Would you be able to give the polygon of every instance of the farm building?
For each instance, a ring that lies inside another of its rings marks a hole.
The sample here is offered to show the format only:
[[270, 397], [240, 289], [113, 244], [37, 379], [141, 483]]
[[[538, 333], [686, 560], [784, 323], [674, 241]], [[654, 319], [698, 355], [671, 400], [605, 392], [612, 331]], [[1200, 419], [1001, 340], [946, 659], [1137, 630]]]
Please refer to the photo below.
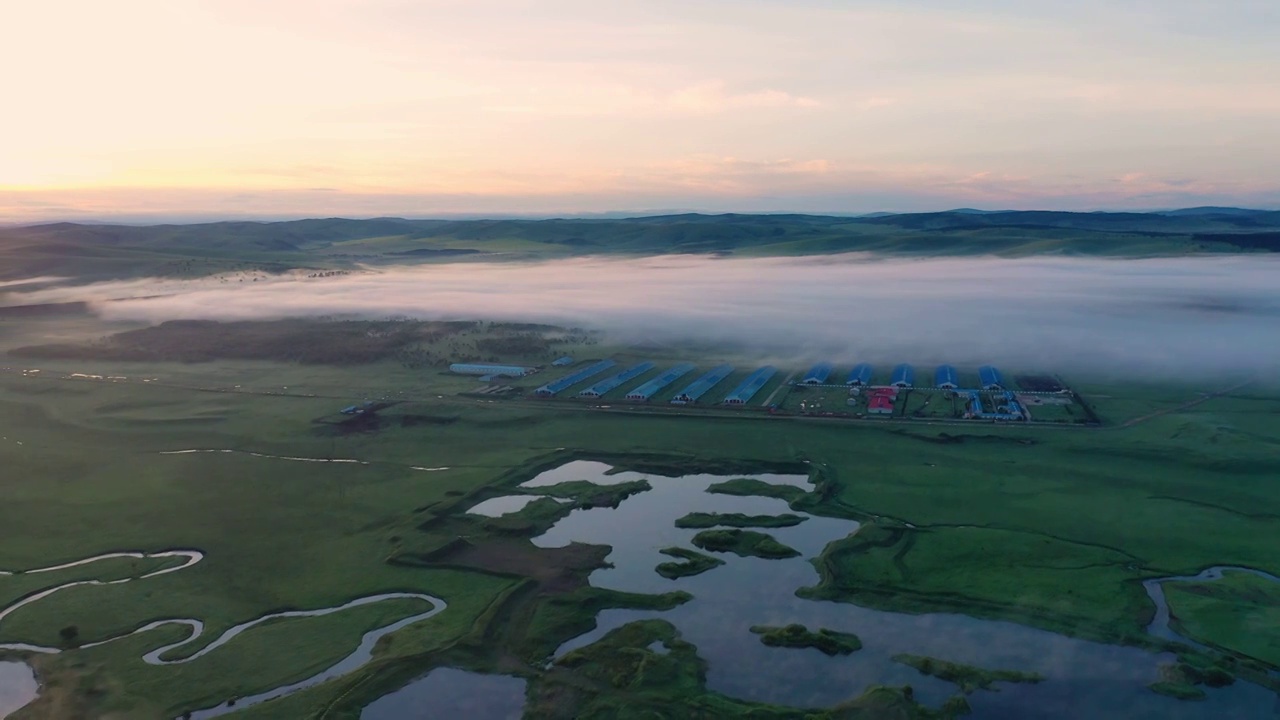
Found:
[[449, 366], [449, 370], [454, 373], [466, 375], [518, 377], [522, 377], [532, 373], [535, 369], [527, 367], [482, 363], [454, 363]]
[[970, 392], [968, 401], [966, 405], [966, 418], [975, 419], [1010, 421], [1021, 421], [1029, 419], [1029, 412], [1025, 410], [1012, 392], [1003, 392], [993, 396], [992, 400], [996, 405], [993, 411], [987, 411], [978, 392]]
[[574, 358], [570, 356], [564, 356], [555, 360], [550, 364], [553, 366], [562, 367], [572, 365], [574, 362]]
[[900, 388], [909, 388], [913, 386], [914, 382], [914, 370], [911, 365], [903, 363], [896, 366], [892, 373], [890, 385]]
[[1001, 390], [1005, 388], [1006, 384], [1001, 372], [994, 366], [987, 365], [979, 368], [979, 375], [982, 388], [988, 390]]
[[935, 372], [935, 387], [942, 389], [954, 389], [958, 388], [958, 373], [955, 367], [950, 365], [940, 365]]
[[698, 378], [680, 392], [670, 402], [674, 404], [685, 404], [697, 402], [706, 392], [722, 381], [733, 372], [734, 368], [729, 365], [721, 365], [712, 369]]
[[776, 367], [766, 366], [756, 370], [743, 381], [740, 385], [727, 395], [723, 402], [727, 405], [746, 405], [776, 373]]
[[872, 366], [867, 363], [860, 363], [853, 368], [848, 376], [846, 383], [847, 385], [862, 386], [870, 384], [874, 371]]
[[632, 390], [626, 395], [626, 399], [632, 401], [647, 401], [655, 394], [690, 372], [696, 367], [690, 363], [684, 363], [672, 367], [660, 376], [651, 380]]
[[579, 397], [597, 398], [602, 396], [624, 383], [641, 375], [655, 367], [655, 363], [646, 361], [635, 365], [600, 381], [579, 393]]
[[879, 388], [869, 393], [867, 400], [868, 401], [867, 410], [868, 414], [883, 415], [891, 415], [894, 411], [894, 407], [897, 395], [897, 390], [892, 388]]
[[829, 363], [818, 363], [809, 370], [801, 382], [810, 385], [820, 385], [826, 382], [834, 367]]
[[607, 359], [599, 361], [536, 389], [535, 394], [542, 397], [551, 397], [572, 386], [617, 365], [614, 360]]

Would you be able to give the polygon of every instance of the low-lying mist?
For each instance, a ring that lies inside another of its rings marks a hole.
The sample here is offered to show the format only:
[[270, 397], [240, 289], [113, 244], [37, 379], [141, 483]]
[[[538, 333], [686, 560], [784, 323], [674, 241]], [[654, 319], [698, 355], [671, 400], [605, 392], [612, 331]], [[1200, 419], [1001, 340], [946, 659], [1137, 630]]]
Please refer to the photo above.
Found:
[[425, 319], [489, 319], [577, 325], [601, 329], [620, 341], [721, 343], [733, 353], [745, 347], [768, 359], [977, 364], [991, 362], [1011, 367], [1060, 371], [1107, 370], [1123, 373], [1208, 375], [1231, 371], [1272, 371], [1280, 366], [1280, 259], [1267, 256], [1198, 257], [1130, 260], [1066, 258], [888, 259], [848, 255], [795, 258], [728, 259], [697, 256], [670, 256], [639, 259], [584, 258], [532, 263], [451, 263], [375, 269], [322, 279], [293, 275], [241, 279], [226, 277], [187, 281], [148, 279], [10, 292], [0, 295], [5, 304], [86, 301], [105, 318], [157, 321], [173, 319], [263, 319], [296, 316], [344, 315], [377, 318], [399, 315]]

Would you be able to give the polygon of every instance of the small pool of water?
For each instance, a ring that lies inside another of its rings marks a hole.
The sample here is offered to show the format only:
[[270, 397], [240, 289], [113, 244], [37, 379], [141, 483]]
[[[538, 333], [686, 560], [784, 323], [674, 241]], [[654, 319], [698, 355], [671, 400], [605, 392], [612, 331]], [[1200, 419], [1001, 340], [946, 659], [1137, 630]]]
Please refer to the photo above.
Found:
[[468, 509], [466, 513], [487, 517], [498, 517], [519, 511], [542, 496], [534, 495], [515, 495], [493, 498], [483, 501]]
[[[709, 688], [739, 698], [802, 707], [829, 707], [858, 695], [870, 685], [912, 685], [918, 700], [936, 707], [958, 691], [952, 684], [923, 675], [890, 659], [897, 652], [925, 655], [986, 668], [1038, 672], [1048, 679], [1036, 685], [999, 684], [999, 692], [978, 692], [968, 698], [977, 719], [1038, 718], [1053, 720], [1118, 717], [1181, 720], [1274, 720], [1275, 693], [1245, 682], [1209, 693], [1206, 702], [1185, 702], [1159, 695], [1145, 687], [1157, 679], [1158, 665], [1173, 658], [1133, 648], [1084, 641], [1012, 623], [983, 620], [957, 614], [909, 614], [878, 611], [844, 603], [810, 601], [795, 596], [796, 589], [817, 584], [819, 577], [810, 562], [828, 544], [859, 530], [855, 521], [811, 516], [798, 526], [765, 530], [802, 554], [797, 559], [769, 560], [716, 553], [726, 563], [700, 575], [672, 580], [657, 575], [655, 565], [671, 559], [658, 551], [671, 545], [691, 548], [697, 530], [676, 528], [673, 522], [690, 511], [759, 514], [803, 513], [774, 498], [728, 496], [705, 492], [709, 485], [739, 476], [700, 475], [670, 478], [632, 474], [632, 478], [647, 477], [653, 489], [626, 499], [618, 508], [576, 509], [533, 542], [541, 547], [560, 547], [575, 542], [611, 545], [610, 567], [593, 572], [590, 584], [629, 592], [656, 593], [685, 589], [694, 599], [670, 611], [607, 610], [598, 615], [598, 628], [562, 645], [556, 656], [596, 641], [610, 630], [638, 619], [659, 618], [673, 623], [709, 663], [707, 678]], [[856, 633], [864, 649], [844, 657], [828, 657], [818, 651], [767, 647], [748, 629], [755, 624], [782, 625], [791, 623]], [[807, 476], [754, 475], [754, 480], [810, 488]], [[579, 464], [569, 478], [558, 468], [557, 479], [597, 479], [583, 474], [588, 469]]]
[[360, 715], [361, 720], [512, 720], [521, 719], [525, 702], [525, 680], [515, 677], [496, 675], [484, 675], [451, 668], [437, 668], [422, 678], [389, 695], [383, 697], [366, 707]]
[[25, 663], [13, 661], [0, 661], [0, 718], [4, 718], [35, 700], [38, 694], [39, 687], [33, 670]]
[[615, 485], [646, 477], [638, 473], [630, 472], [620, 472], [612, 475], [606, 474], [613, 468], [605, 463], [589, 461], [573, 461], [553, 469], [545, 471], [529, 481], [522, 483], [521, 487], [545, 487], [567, 482], [583, 480], [600, 485]]

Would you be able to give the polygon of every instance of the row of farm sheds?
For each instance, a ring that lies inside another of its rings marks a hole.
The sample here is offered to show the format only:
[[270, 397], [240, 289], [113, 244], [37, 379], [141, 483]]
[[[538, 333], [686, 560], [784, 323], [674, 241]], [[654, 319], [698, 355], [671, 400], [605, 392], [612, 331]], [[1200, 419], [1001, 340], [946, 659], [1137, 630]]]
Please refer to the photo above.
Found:
[[[895, 366], [892, 371], [889, 386], [897, 388], [911, 388], [917, 386], [915, 369], [912, 365], [903, 363]], [[808, 371], [800, 382], [805, 385], [833, 385], [830, 378], [835, 368], [831, 363], [818, 363]], [[935, 369], [933, 387], [941, 389], [956, 389], [960, 387], [958, 370], [953, 366], [944, 364]], [[998, 368], [988, 365], [979, 368], [979, 379], [983, 390], [1005, 390], [1006, 384], [1003, 375]], [[868, 363], [861, 363], [854, 366], [849, 373], [844, 384], [850, 386], [871, 386], [876, 369]]]
[[[604, 359], [580, 368], [536, 389], [535, 394], [541, 397], [553, 397], [570, 388], [609, 371], [614, 371], [578, 393], [581, 398], [598, 398], [657, 367], [651, 362], [643, 362], [621, 369], [613, 359]], [[703, 373], [674, 395], [671, 402], [675, 404], [694, 404], [735, 370], [732, 365], [719, 365]], [[626, 400], [645, 402], [694, 371], [697, 367], [690, 363], [680, 363], [626, 393]], [[777, 368], [766, 365], [754, 371], [724, 397], [723, 403], [729, 405], [746, 405], [777, 374]], [[489, 377], [521, 377], [533, 372], [534, 368], [481, 364], [455, 364], [449, 369], [462, 374], [483, 374]], [[799, 383], [806, 385], [830, 385], [835, 366], [826, 362], [813, 365]], [[888, 387], [907, 388], [916, 387], [915, 370], [910, 364], [899, 364], [893, 368]], [[942, 389], [958, 389], [960, 375], [954, 366], [942, 365], [935, 369], [933, 386]], [[876, 369], [868, 363], [860, 363], [851, 369], [844, 384], [850, 386], [871, 386]], [[979, 368], [979, 377], [983, 390], [1000, 390], [1006, 387], [1003, 375], [993, 365]]]
[[[534, 394], [541, 397], [553, 397], [573, 386], [577, 385], [608, 371], [615, 371], [577, 393], [579, 397], [598, 398], [655, 368], [654, 362], [643, 362], [619, 370], [615, 361], [606, 358], [535, 389]], [[625, 397], [628, 401], [642, 402], [649, 401], [656, 395], [692, 373], [697, 367], [690, 363], [681, 363], [667, 369], [657, 376], [628, 391]], [[688, 404], [697, 402], [714, 387], [726, 379], [735, 369], [729, 365], [719, 365], [696, 377], [673, 396], [672, 404]], [[728, 405], [745, 405], [777, 374], [777, 369], [770, 365], [756, 370], [725, 396], [723, 402]]]

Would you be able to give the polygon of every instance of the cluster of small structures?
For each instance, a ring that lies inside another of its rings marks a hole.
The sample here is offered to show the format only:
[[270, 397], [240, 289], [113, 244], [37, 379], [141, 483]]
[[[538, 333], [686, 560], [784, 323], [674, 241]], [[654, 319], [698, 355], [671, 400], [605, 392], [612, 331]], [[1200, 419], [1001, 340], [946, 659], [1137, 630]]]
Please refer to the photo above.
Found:
[[[1025, 388], [1022, 394], [1014, 394], [998, 367], [987, 365], [978, 368], [978, 388], [963, 389], [960, 371], [948, 363], [934, 368], [931, 385], [918, 386], [916, 369], [906, 362], [893, 367], [886, 385], [874, 385], [875, 368], [869, 363], [854, 364], [841, 384], [832, 378], [837, 366], [823, 361], [809, 368], [798, 381], [788, 383], [782, 397], [799, 388], [847, 388], [849, 406], [860, 410], [816, 412], [821, 403], [800, 401], [800, 413], [849, 416], [891, 416], [906, 406], [901, 401], [904, 392], [916, 390], [927, 394], [941, 390], [945, 399], [934, 405], [952, 419], [998, 421], [1031, 421], [1029, 405], [1059, 405], [1071, 403], [1049, 402], [1026, 394], [1067, 393], [1066, 389], [1043, 375], [1030, 378], [1042, 386]], [[621, 368], [614, 359], [594, 360], [532, 390], [534, 397], [553, 398], [574, 387], [595, 380], [575, 395], [581, 399], [600, 399], [627, 383], [653, 371], [658, 366], [648, 360]], [[696, 370], [694, 363], [678, 363], [626, 392], [624, 398], [631, 403], [646, 403]], [[670, 405], [695, 405], [736, 370], [732, 365], [724, 364], [711, 368], [670, 396]], [[778, 374], [777, 367], [765, 366], [754, 370], [720, 400], [721, 406], [748, 406]], [[493, 384], [507, 378], [523, 378], [538, 372], [541, 368], [483, 363], [456, 363], [450, 366], [452, 373], [479, 376], [482, 382]], [[773, 398], [776, 392], [760, 404], [774, 414], [788, 414]], [[550, 364], [555, 367], [573, 366], [573, 358], [563, 357]], [[511, 385], [502, 385], [503, 391], [515, 391]], [[476, 393], [498, 394], [484, 388]], [[938, 409], [928, 411], [936, 417]]]

